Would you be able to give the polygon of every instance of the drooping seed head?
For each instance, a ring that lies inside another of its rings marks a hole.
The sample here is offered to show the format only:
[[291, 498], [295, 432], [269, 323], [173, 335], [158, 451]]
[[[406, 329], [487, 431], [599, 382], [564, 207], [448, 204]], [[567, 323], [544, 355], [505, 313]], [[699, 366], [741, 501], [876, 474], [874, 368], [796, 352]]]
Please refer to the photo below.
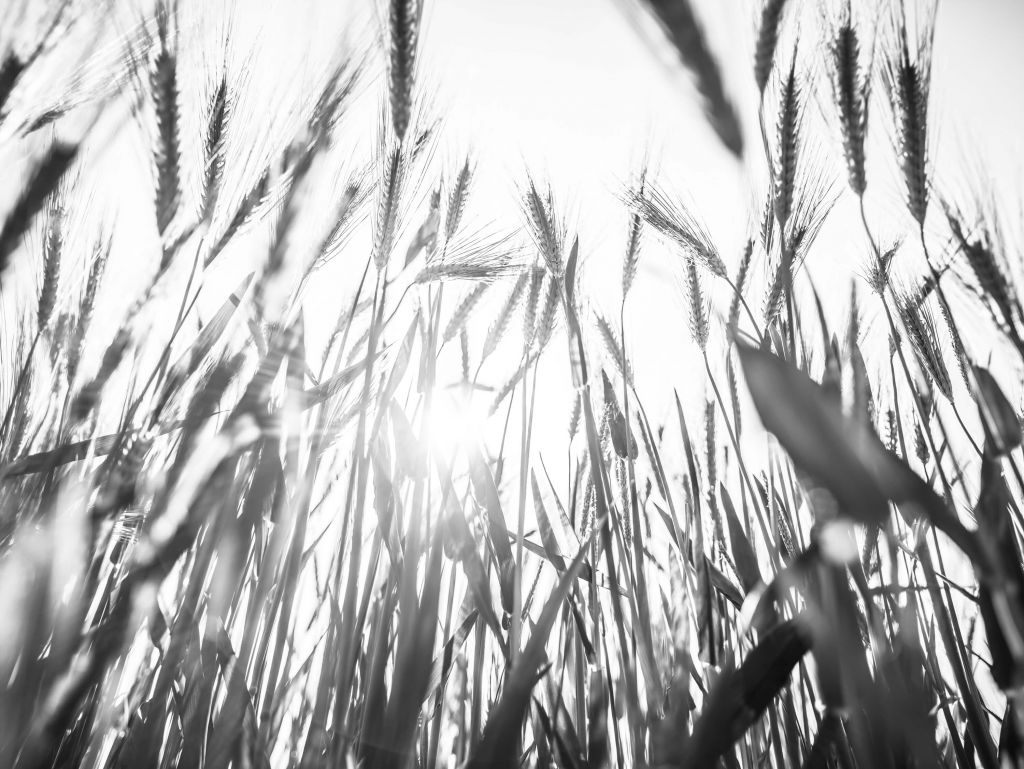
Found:
[[696, 260], [717, 277], [725, 277], [728, 272], [708, 232], [691, 211], [681, 203], [670, 198], [666, 192], [655, 184], [649, 182], [643, 192], [630, 192], [627, 197], [627, 203], [649, 225], [663, 237], [678, 246], [688, 260]]

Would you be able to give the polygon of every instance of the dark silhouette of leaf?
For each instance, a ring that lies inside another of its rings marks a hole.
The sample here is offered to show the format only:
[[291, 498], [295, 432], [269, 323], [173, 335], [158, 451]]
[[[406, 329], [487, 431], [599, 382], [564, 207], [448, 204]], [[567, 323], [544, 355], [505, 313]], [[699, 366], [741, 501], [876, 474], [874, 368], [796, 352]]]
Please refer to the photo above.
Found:
[[762, 582], [760, 570], [755, 551], [740, 522], [731, 498], [725, 485], [720, 483], [719, 498], [725, 511], [728, 526], [733, 559], [737, 575], [745, 592], [749, 592]]
[[655, 746], [655, 756], [680, 757], [683, 765], [690, 767], [715, 767], [718, 761], [764, 712], [788, 682], [791, 672], [811, 647], [811, 635], [799, 617], [778, 625], [766, 634], [738, 668], [727, 666], [709, 692], [689, 738], [680, 746], [665, 745]]
[[886, 448], [869, 426], [844, 415], [815, 382], [775, 355], [740, 343], [738, 349], [747, 384], [763, 424], [777, 439], [800, 469], [812, 476], [830, 491], [838, 503], [841, 513], [865, 524], [882, 525], [888, 517], [888, 501], [895, 503], [910, 522], [922, 516], [945, 533], [977, 564], [980, 557], [974, 535], [966, 529], [929, 485], [912, 471], [905, 462]]
[[989, 443], [1002, 457], [1021, 444], [1022, 436], [1020, 418], [989, 371], [980, 367], [975, 367], [974, 372], [977, 391], [976, 399]]

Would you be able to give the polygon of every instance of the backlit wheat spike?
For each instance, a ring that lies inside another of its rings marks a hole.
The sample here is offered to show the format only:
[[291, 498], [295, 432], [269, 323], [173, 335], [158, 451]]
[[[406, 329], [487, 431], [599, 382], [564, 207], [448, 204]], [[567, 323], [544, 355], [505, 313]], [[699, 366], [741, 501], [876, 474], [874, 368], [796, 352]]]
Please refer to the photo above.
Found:
[[705, 113], [710, 124], [726, 148], [737, 157], [743, 157], [743, 138], [741, 126], [735, 110], [726, 93], [723, 79], [718, 63], [711, 51], [703, 29], [698, 20], [690, 0], [646, 0], [679, 54], [682, 61], [692, 74], [697, 90], [703, 98]]
[[253, 186], [240, 202], [230, 221], [205, 258], [205, 265], [209, 266], [250, 219], [263, 202], [265, 202], [270, 191], [270, 173], [268, 169], [262, 173]]
[[331, 134], [343, 116], [347, 106], [361, 80], [365, 65], [359, 58], [355, 59], [345, 56], [333, 66], [321, 89], [310, 117], [308, 136], [312, 145], [320, 146], [331, 143]]
[[231, 110], [226, 75], [219, 80], [211, 101], [204, 146], [205, 172], [203, 192], [203, 210], [206, 217], [211, 216], [219, 195], [225, 166], [224, 149], [227, 125]]
[[898, 445], [898, 430], [896, 422], [896, 416], [893, 409], [886, 410], [886, 420], [885, 433], [887, 440], [887, 446], [890, 452], [896, 452]]
[[493, 415], [521, 381], [526, 373], [529, 367], [535, 360], [535, 354], [531, 354], [526, 359], [523, 365], [520, 365], [503, 383], [497, 390], [489, 409], [489, 414]]
[[518, 272], [522, 269], [521, 264], [514, 261], [513, 254], [503, 248], [500, 244], [485, 244], [465, 249], [463, 253], [448, 254], [445, 258], [426, 265], [415, 277], [414, 282], [423, 283], [434, 281], [467, 280], [490, 282]]
[[691, 211], [680, 203], [671, 199], [666, 192], [653, 183], [649, 183], [643, 194], [631, 193], [628, 198], [628, 203], [631, 209], [639, 213], [647, 224], [664, 237], [681, 248], [688, 260], [696, 260], [717, 277], [726, 277], [727, 273], [725, 266], [710, 236]]
[[457, 306], [451, 316], [442, 336], [442, 340], [446, 343], [455, 337], [466, 325], [469, 318], [478, 305], [489, 286], [485, 283], [480, 283], [467, 293]]
[[858, 31], [854, 25], [850, 6], [848, 1], [828, 44], [828, 70], [831, 82], [833, 101], [836, 108], [850, 188], [860, 197], [866, 191], [865, 151], [871, 78], [870, 71], [865, 75], [861, 62], [861, 49]]
[[551, 206], [551, 194], [549, 188], [546, 195], [542, 195], [532, 178], [528, 178], [527, 187], [523, 196], [525, 213], [531, 229], [531, 234], [550, 273], [557, 276], [561, 275], [564, 268], [562, 249], [563, 235], [560, 231]]
[[414, 83], [416, 74], [417, 47], [422, 11], [422, 0], [389, 0], [389, 93], [393, 131], [399, 142], [403, 141], [408, 130], [412, 108]]
[[685, 274], [689, 327], [692, 338], [702, 352], [706, 352], [709, 332], [707, 309], [704, 303], [704, 297], [696, 267], [692, 261], [687, 261], [685, 265]]
[[916, 289], [909, 293], [907, 300], [910, 307], [915, 310], [920, 309], [935, 293], [943, 276], [948, 271], [948, 264], [940, 269], [926, 274]]
[[574, 393], [572, 399], [572, 406], [570, 410], [570, 415], [567, 429], [570, 440], [575, 437], [579, 429], [580, 422], [582, 411], [582, 402], [579, 393]]
[[951, 381], [938, 344], [938, 336], [934, 321], [929, 310], [923, 301], [918, 301], [906, 295], [898, 298], [897, 306], [902, 324], [907, 333], [911, 345], [924, 370], [934, 385], [947, 399], [952, 400]]
[[716, 404], [709, 399], [705, 404], [704, 412], [705, 464], [707, 483], [707, 493], [712, 501], [715, 497], [715, 493], [718, 483], [718, 468], [716, 434]]
[[783, 15], [786, 5], [786, 0], [764, 0], [761, 11], [759, 24], [755, 46], [754, 67], [755, 79], [759, 92], [763, 94], [766, 88], [772, 71], [777, 43], [779, 38]]
[[786, 249], [796, 264], [800, 264], [810, 250], [837, 201], [836, 180], [829, 172], [813, 161], [804, 164], [804, 170], [799, 179], [794, 209], [789, 219], [785, 244]]
[[765, 195], [763, 206], [761, 207], [759, 223], [760, 224], [758, 233], [763, 251], [767, 254], [772, 254], [775, 239], [776, 229], [776, 221], [773, 212], [773, 195], [770, 193]]
[[633, 547], [633, 536], [631, 516], [627, 513], [629, 504], [629, 497], [627, 480], [626, 463], [622, 458], [617, 457], [613, 460], [614, 464], [614, 473], [617, 484], [618, 497], [620, 508], [623, 512], [621, 516], [621, 521], [624, 543], [627, 548]]
[[775, 215], [781, 227], [785, 228], [793, 209], [800, 149], [803, 112], [801, 86], [797, 79], [796, 58], [795, 52], [791, 66], [782, 83], [780, 99], [780, 107], [776, 131], [777, 158], [775, 162], [773, 178]]
[[597, 313], [596, 322], [607, 355], [613, 362], [620, 376], [624, 377], [629, 384], [633, 385], [633, 372], [628, 357], [624, 363], [622, 357], [622, 350], [620, 341], [613, 327], [603, 315]]
[[57, 301], [64, 241], [65, 215], [62, 202], [53, 201], [46, 224], [43, 243], [44, 256], [42, 282], [37, 309], [37, 326], [41, 331], [47, 327]]
[[590, 535], [594, 514], [594, 482], [592, 476], [588, 474], [581, 506], [581, 513], [579, 517], [579, 527], [578, 531], [580, 538], [585, 537]]
[[510, 321], [525, 293], [530, 277], [529, 271], [524, 271], [519, 276], [488, 330], [482, 352], [482, 358], [486, 359], [497, 349], [509, 326]]
[[784, 306], [786, 286], [791, 280], [791, 270], [792, 260], [784, 254], [771, 273], [771, 281], [764, 301], [763, 312], [766, 325], [770, 325], [778, 316]]
[[988, 227], [983, 226], [975, 238], [968, 237], [961, 222], [961, 215], [949, 204], [943, 201], [943, 208], [958, 249], [965, 259], [984, 295], [990, 298], [998, 310], [1003, 321], [1009, 329], [1013, 329], [1017, 321], [1017, 314], [1014, 309], [1018, 305], [1014, 290], [998, 260], [992, 245], [993, 238]]
[[21, 403], [28, 407], [20, 410], [12, 416], [13, 427], [7, 440], [9, 447], [9, 453], [4, 459], [11, 459], [24, 453], [27, 441], [31, 438], [29, 427], [35, 415], [32, 407], [34, 400], [35, 394], [35, 378], [33, 374], [31, 361], [29, 361], [26, 376], [26, 383], [25, 388], [20, 396]]
[[727, 357], [726, 366], [726, 371], [732, 409], [733, 423], [733, 427], [734, 431], [737, 436], [742, 433], [742, 411], [739, 399], [738, 383], [734, 363], [734, 358], [732, 354]]
[[753, 255], [754, 241], [752, 238], [747, 241], [734, 283], [734, 287], [730, 302], [727, 325], [728, 332], [730, 336], [735, 334], [738, 328], [741, 300]]
[[889, 273], [893, 258], [902, 246], [902, 241], [897, 241], [882, 252], [880, 258], [872, 262], [868, 274], [868, 282], [874, 292], [881, 296], [884, 292], [889, 283]]
[[926, 12], [921, 39], [910, 42], [907, 26], [906, 8], [901, 0], [898, 11], [894, 11], [891, 31], [886, 42], [885, 81], [895, 122], [895, 138], [905, 189], [908, 209], [919, 227], [923, 227], [929, 200], [928, 106], [931, 81], [931, 48], [934, 31], [934, 7]]
[[474, 169], [471, 158], [467, 157], [457, 176], [448, 198], [445, 217], [445, 241], [451, 240], [458, 230], [463, 217], [473, 177]]
[[964, 343], [960, 332], [954, 320], [949, 313], [945, 302], [939, 302], [939, 312], [950, 338], [953, 353], [961, 378], [968, 390], [972, 390], [972, 380], [970, 372], [973, 365]]
[[[626, 250], [623, 262], [622, 291], [623, 300], [628, 295], [636, 275], [640, 254], [643, 219], [639, 211], [633, 211], [629, 218], [629, 224], [627, 233]], [[642, 168], [636, 186], [636, 195], [642, 197], [646, 186], [647, 168], [646, 163]]]
[[364, 179], [358, 175], [352, 175], [333, 211], [333, 223], [324, 235], [315, 252], [317, 256], [310, 268], [322, 266], [331, 260], [344, 245], [351, 234], [357, 222], [357, 213], [368, 197], [368, 190]]
[[399, 208], [406, 170], [406, 160], [400, 142], [389, 149], [381, 161], [382, 176], [379, 191], [379, 201], [375, 213], [373, 255], [375, 265], [380, 272], [385, 269], [392, 252], [398, 227]]
[[549, 275], [547, 279], [547, 289], [543, 306], [537, 322], [536, 346], [540, 349], [545, 348], [553, 333], [558, 321], [558, 311], [561, 306], [562, 288], [560, 279]]
[[523, 337], [528, 347], [532, 343], [538, 330], [537, 320], [540, 307], [541, 293], [546, 271], [538, 266], [530, 269], [530, 279], [524, 311], [523, 324]]
[[461, 373], [463, 382], [469, 382], [470, 378], [470, 364], [469, 337], [464, 325], [459, 331]]
[[97, 297], [104, 275], [112, 244], [111, 239], [97, 241], [93, 251], [92, 258], [84, 293], [78, 309], [78, 318], [74, 330], [73, 338], [67, 340], [68, 376], [70, 382], [74, 381], [85, 345], [87, 336], [95, 310]]
[[439, 252], [437, 247], [441, 213], [440, 212], [440, 187], [437, 187], [431, 195], [430, 202], [426, 215], [409, 243], [403, 265], [407, 267], [422, 253], [428, 266], [436, 265]]
[[150, 70], [150, 92], [156, 117], [157, 137], [153, 150], [156, 172], [156, 190], [155, 205], [158, 232], [162, 237], [177, 213], [180, 201], [181, 189], [178, 88], [177, 53], [172, 47], [167, 13], [158, 14], [158, 48]]
[[850, 301], [845, 339], [846, 350], [849, 352], [860, 343], [862, 330], [861, 314], [857, 283], [851, 283], [850, 294]]
[[929, 457], [929, 452], [926, 440], [924, 436], [920, 422], [915, 419], [914, 428], [914, 438], [915, 454], [919, 461], [923, 466], [927, 465]]

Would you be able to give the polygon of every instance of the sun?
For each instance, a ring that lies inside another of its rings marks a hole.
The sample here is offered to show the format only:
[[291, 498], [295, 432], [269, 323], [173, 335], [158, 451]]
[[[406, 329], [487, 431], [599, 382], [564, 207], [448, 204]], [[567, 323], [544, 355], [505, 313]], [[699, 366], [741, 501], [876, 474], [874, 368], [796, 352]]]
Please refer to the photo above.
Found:
[[487, 400], [467, 388], [457, 385], [435, 388], [423, 421], [423, 443], [442, 456], [451, 459], [457, 452], [482, 440], [484, 436], [489, 415]]

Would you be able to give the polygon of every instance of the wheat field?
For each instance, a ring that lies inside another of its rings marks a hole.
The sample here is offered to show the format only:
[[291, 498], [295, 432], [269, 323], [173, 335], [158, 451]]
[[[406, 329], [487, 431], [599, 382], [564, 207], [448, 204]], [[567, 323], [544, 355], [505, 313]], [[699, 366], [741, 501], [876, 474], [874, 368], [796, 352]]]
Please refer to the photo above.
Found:
[[[750, 43], [724, 48], [707, 27], [708, 3], [691, 0], [622, 0], [641, 42], [670, 56], [680, 99], [701, 116], [690, 140], [725, 158], [747, 185], [745, 210], [708, 212], [714, 192], [679, 187], [656, 146], [637, 147], [635, 167], [612, 185], [613, 212], [595, 234], [558, 180], [527, 164], [508, 179], [511, 206], [484, 192], [486, 159], [455, 138], [426, 65], [434, 36], [430, 0], [382, 0], [356, 25], [322, 11], [345, 37], [314, 41], [284, 3], [274, 23], [296, 31], [286, 71], [247, 4], [193, 0], [10, 0], [0, 19], [0, 323], [0, 769], [179, 767], [347, 767], [778, 768], [1024, 767], [1024, 611], [1022, 425], [1024, 208], [991, 184], [995, 169], [935, 152], [941, 127], [932, 90], [942, 12], [933, 0], [751, 0]], [[685, 370], [678, 380], [633, 363], [641, 347]], [[840, 274], [827, 228], [839, 216], [848, 260]], [[675, 322], [640, 321], [664, 301], [678, 308]], [[727, 247], [707, 224], [709, 216], [732, 223]]]

